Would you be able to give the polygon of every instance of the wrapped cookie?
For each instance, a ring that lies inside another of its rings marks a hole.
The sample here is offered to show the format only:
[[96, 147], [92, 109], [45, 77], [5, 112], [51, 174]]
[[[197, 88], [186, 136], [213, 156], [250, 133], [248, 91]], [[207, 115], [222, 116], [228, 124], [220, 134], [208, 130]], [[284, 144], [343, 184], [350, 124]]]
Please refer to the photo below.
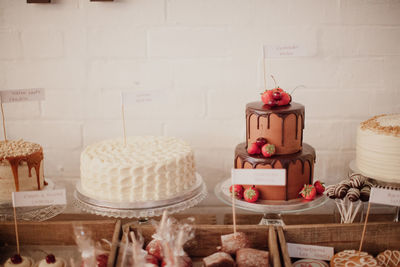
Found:
[[231, 256], [230, 254], [223, 252], [217, 252], [213, 254], [204, 258], [203, 259], [203, 266], [206, 267], [233, 267], [235, 266], [235, 262]]
[[231, 233], [233, 234], [222, 235], [221, 238], [221, 251], [225, 252], [232, 255], [236, 254], [236, 251], [242, 248], [249, 248], [250, 246], [250, 242], [246, 234], [242, 232]]
[[269, 252], [267, 251], [259, 250], [251, 248], [240, 248], [236, 253], [236, 263], [238, 267], [269, 267]]

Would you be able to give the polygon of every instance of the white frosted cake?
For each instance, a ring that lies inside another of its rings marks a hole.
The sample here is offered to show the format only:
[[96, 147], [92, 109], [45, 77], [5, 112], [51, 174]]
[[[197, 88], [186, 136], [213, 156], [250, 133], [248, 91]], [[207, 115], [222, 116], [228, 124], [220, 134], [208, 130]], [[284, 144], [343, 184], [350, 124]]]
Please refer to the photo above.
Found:
[[40, 190], [44, 188], [43, 163], [43, 148], [38, 144], [21, 140], [9, 140], [7, 141], [0, 141], [0, 201], [11, 201], [11, 192], [26, 191]]
[[102, 141], [89, 146], [81, 153], [81, 187], [84, 193], [89, 196], [96, 199], [118, 202], [131, 202], [167, 199], [178, 195], [193, 186], [196, 180], [195, 173], [195, 166], [193, 153], [191, 147], [183, 141], [170, 137], [166, 137], [140, 136], [142, 137], [131, 137], [127, 138], [127, 144], [125, 147], [122, 139], [115, 139]]
[[376, 116], [360, 124], [357, 134], [356, 155], [356, 160], [357, 166], [361, 173], [362, 174], [368, 177], [385, 182], [394, 183], [400, 183], [400, 114], [393, 114], [391, 115], [382, 115]]

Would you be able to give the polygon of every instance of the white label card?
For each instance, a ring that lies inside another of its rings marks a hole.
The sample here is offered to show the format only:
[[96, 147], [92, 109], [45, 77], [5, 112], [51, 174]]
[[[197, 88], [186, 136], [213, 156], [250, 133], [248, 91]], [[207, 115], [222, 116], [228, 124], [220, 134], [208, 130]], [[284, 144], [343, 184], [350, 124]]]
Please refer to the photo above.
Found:
[[160, 101], [166, 98], [167, 94], [165, 91], [155, 90], [144, 90], [146, 91], [126, 92], [121, 92], [121, 100], [123, 105], [131, 105], [149, 103], [157, 101]]
[[2, 103], [18, 102], [29, 101], [40, 101], [45, 99], [45, 89], [43, 88], [34, 88], [30, 89], [24, 89], [10, 90], [0, 91], [0, 94]]
[[282, 186], [286, 185], [286, 169], [232, 169], [232, 182], [235, 184], [246, 184], [259, 185]]
[[311, 245], [296, 244], [292, 243], [287, 243], [288, 253], [290, 257], [301, 258], [307, 258], [323, 260], [328, 260], [328, 261], [333, 257], [334, 253], [334, 248], [332, 247], [319, 246]]
[[296, 57], [311, 56], [315, 53], [303, 45], [297, 44], [284, 44], [282, 45], [265, 45], [264, 48], [264, 57], [267, 58], [290, 57]]
[[395, 206], [400, 206], [400, 190], [393, 190], [389, 189], [379, 188], [372, 187], [369, 201], [372, 203], [388, 205]]
[[66, 205], [66, 189], [58, 189], [56, 190], [34, 191], [12, 192], [13, 206], [16, 207], [29, 207], [36, 206], [59, 205]]

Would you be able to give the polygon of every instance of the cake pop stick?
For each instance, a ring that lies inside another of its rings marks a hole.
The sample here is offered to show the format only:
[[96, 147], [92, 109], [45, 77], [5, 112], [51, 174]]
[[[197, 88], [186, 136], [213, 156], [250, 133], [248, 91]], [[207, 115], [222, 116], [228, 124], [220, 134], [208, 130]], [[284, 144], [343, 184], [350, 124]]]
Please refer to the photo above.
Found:
[[338, 209], [339, 213], [341, 217], [341, 223], [343, 223], [343, 213], [341, 207], [338, 202], [340, 200], [336, 199], [335, 198], [335, 203]]
[[362, 202], [359, 202], [352, 217], [350, 222], [352, 223], [353, 222], [355, 218], [357, 213], [358, 213], [359, 210], [362, 205]]

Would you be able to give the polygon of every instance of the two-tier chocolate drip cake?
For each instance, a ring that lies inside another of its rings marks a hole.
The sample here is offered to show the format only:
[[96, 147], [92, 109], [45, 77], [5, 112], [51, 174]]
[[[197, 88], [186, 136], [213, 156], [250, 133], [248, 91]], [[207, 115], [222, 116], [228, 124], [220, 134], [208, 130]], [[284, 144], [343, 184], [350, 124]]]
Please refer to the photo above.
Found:
[[[305, 184], [312, 184], [315, 158], [315, 151], [313, 147], [303, 142], [303, 134], [305, 114], [305, 110], [304, 106], [298, 103], [291, 102], [291, 96], [278, 87], [271, 90], [267, 90], [262, 96], [263, 101], [247, 103], [246, 108], [246, 142], [236, 145], [235, 154], [234, 167], [238, 169], [286, 169], [286, 186], [267, 186], [255, 185], [260, 193], [260, 199], [265, 200], [291, 200], [300, 197], [299, 193]], [[246, 189], [252, 185], [243, 185]]]

